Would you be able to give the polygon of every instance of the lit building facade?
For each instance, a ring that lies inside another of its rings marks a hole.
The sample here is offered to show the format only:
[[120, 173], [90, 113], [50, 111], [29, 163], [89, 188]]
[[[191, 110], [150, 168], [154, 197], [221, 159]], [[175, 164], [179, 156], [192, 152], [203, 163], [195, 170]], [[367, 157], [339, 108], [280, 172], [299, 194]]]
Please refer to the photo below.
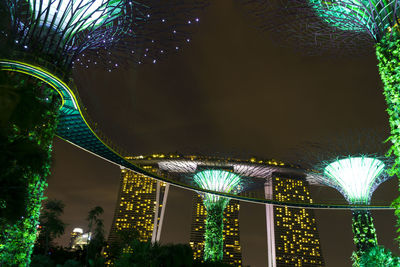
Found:
[[[147, 170], [181, 183], [189, 183], [190, 177], [199, 170], [210, 168], [215, 169], [228, 170], [243, 177], [244, 182], [242, 186], [247, 189], [239, 194], [245, 197], [263, 198], [289, 202], [312, 203], [309, 188], [309, 184], [318, 184], [313, 177], [305, 177], [304, 171], [275, 160], [261, 161], [253, 158], [249, 160], [225, 159], [208, 157], [169, 155], [158, 154], [149, 156], [140, 156], [128, 158], [134, 163]], [[268, 267], [285, 266], [305, 266], [309, 267], [324, 266], [319, 237], [314, 214], [312, 210], [266, 205], [266, 225], [268, 249]], [[134, 229], [139, 232], [141, 241], [159, 241], [168, 193], [168, 184], [158, 182], [142, 175], [122, 169], [119, 195], [113, 222], [108, 241], [109, 245], [118, 239], [117, 230]], [[235, 200], [231, 200], [224, 210], [223, 247], [223, 262], [242, 267], [242, 259], [240, 242], [239, 217], [240, 203]], [[207, 212], [201, 196], [195, 192], [193, 199], [192, 226], [190, 238], [190, 244], [193, 250], [195, 259], [202, 259], [204, 255], [204, 237]]]
[[[267, 234], [268, 236], [268, 267], [285, 266], [290, 267], [294, 266], [298, 267], [305, 266], [311, 267], [324, 266], [324, 260], [322, 256], [320, 241], [315, 218], [313, 210], [301, 208], [291, 208], [279, 206], [266, 205]], [[265, 184], [265, 192], [266, 198], [271, 198], [278, 201], [309, 203], [313, 203], [309, 191], [309, 182], [303, 177], [290, 177], [283, 175], [273, 175]]]
[[74, 249], [75, 247], [75, 243], [76, 239], [83, 235], [83, 229], [81, 228], [74, 228], [72, 232], [71, 233], [70, 244], [70, 248]]
[[[239, 219], [239, 213], [240, 205], [238, 200], [230, 200], [226, 208], [225, 208], [223, 217], [224, 221], [223, 236], [224, 240], [223, 249], [223, 262], [238, 266], [242, 266], [242, 259], [240, 242]], [[203, 203], [202, 197], [196, 193], [193, 195], [193, 205], [192, 222], [190, 240], [190, 245], [193, 250], [194, 258], [202, 260], [204, 255], [204, 242], [205, 224], [207, 215], [207, 211]]]
[[[120, 188], [113, 221], [108, 239], [108, 245], [119, 240], [118, 231], [125, 230], [134, 230], [138, 232], [140, 241], [147, 241], [158, 242], [160, 238], [162, 225], [169, 187], [168, 185], [145, 176], [122, 168], [121, 175]], [[149, 164], [140, 166], [147, 171], [157, 172], [156, 166]]]

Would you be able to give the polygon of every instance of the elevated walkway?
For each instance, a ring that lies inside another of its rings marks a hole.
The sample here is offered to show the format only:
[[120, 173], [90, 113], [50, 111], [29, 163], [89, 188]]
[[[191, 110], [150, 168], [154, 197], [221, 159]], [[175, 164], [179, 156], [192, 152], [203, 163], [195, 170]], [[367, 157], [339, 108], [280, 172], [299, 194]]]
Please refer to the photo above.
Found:
[[[200, 192], [210, 193], [252, 203], [265, 204], [270, 204], [298, 208], [329, 209], [393, 209], [389, 206], [363, 206], [327, 204], [319, 204], [315, 203], [311, 204], [286, 202], [282, 202], [273, 200], [242, 195], [235, 195], [211, 191], [196, 187], [188, 183], [184, 183], [149, 172], [131, 163], [124, 157], [125, 153], [116, 146], [104, 135], [100, 131], [96, 124], [90, 120], [78, 96], [77, 90], [71, 78], [67, 83], [51, 73], [58, 73], [46, 71], [46, 66], [40, 67], [28, 63], [12, 60], [0, 59], [0, 71], [13, 71], [30, 75], [47, 83], [58, 92], [62, 99], [62, 104], [60, 108], [59, 121], [56, 134], [62, 139], [84, 150], [119, 166], [144, 175], [151, 178], [179, 187]], [[51, 69], [50, 65], [47, 69]]]

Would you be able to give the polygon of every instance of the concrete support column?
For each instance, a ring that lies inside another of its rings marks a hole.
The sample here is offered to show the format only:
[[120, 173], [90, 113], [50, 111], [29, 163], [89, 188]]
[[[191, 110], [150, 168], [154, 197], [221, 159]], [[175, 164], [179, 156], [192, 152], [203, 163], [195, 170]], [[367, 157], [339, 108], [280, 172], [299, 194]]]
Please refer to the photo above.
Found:
[[[268, 267], [276, 267], [276, 260], [275, 241], [274, 220], [274, 214], [273, 205], [271, 204], [266, 204], [266, 224], [267, 238], [268, 260]], [[272, 199], [273, 195], [273, 191], [272, 178], [266, 181], [264, 186], [265, 192], [265, 198], [268, 199]]]

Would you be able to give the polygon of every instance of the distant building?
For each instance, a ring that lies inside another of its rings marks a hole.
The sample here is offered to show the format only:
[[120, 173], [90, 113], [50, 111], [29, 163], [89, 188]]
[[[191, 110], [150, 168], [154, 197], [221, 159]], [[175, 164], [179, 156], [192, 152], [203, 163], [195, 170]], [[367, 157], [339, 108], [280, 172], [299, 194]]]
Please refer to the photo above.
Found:
[[[199, 169], [209, 168], [229, 170], [239, 175], [250, 183], [242, 185], [249, 190], [240, 195], [251, 197], [271, 199], [281, 201], [312, 203], [309, 188], [309, 183], [317, 184], [312, 177], [306, 177], [303, 170], [275, 160], [264, 161], [253, 158], [248, 160], [216, 158], [212, 157], [155, 154], [157, 155], [131, 157], [127, 159], [148, 171], [156, 173], [182, 183], [188, 183], [191, 175]], [[324, 265], [318, 231], [313, 210], [266, 205], [266, 225], [268, 249], [268, 267], [319, 267]], [[163, 222], [168, 193], [169, 185], [122, 168], [119, 194], [113, 222], [108, 240], [108, 245], [118, 240], [118, 230], [135, 229], [139, 234], [140, 241], [159, 241]], [[238, 217], [240, 206], [238, 201], [231, 200], [224, 212], [224, 250], [223, 261], [238, 266], [242, 265], [240, 240], [239, 221]], [[194, 258], [202, 258], [204, 247], [204, 224], [207, 213], [200, 196], [195, 194], [193, 201], [192, 228], [190, 238], [190, 244], [194, 251]]]
[[[304, 266], [311, 267], [317, 267], [324, 266], [324, 260], [322, 256], [321, 246], [314, 213], [312, 209], [296, 208], [291, 208], [280, 206], [266, 205], [267, 234], [268, 238], [268, 267], [294, 267], [292, 266], [300, 267]], [[290, 176], [283, 174], [275, 174], [265, 185], [265, 192], [266, 198], [272, 198], [275, 200], [288, 202], [313, 203], [309, 191], [309, 183], [304, 177], [298, 176]]]
[[78, 248], [82, 249], [87, 245], [89, 240], [90, 240], [90, 232], [88, 233], [83, 233], [83, 229], [79, 228], [74, 228], [72, 232], [71, 231], [70, 248], [73, 249], [78, 249]]
[[[162, 225], [168, 193], [169, 185], [125, 169], [121, 169], [121, 174], [120, 189], [118, 194], [118, 198], [113, 221], [108, 239], [108, 245], [119, 239], [118, 234], [118, 230], [137, 230], [140, 241], [147, 241], [158, 242], [160, 238]], [[148, 171], [157, 172], [154, 162], [151, 164], [144, 164], [140, 166]]]

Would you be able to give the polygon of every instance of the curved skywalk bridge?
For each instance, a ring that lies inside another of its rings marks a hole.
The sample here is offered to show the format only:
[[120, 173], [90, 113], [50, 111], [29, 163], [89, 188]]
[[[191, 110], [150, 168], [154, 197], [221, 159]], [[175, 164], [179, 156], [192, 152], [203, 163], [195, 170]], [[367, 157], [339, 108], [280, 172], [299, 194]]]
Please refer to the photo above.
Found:
[[298, 208], [329, 209], [393, 209], [389, 206], [364, 206], [328, 204], [283, 202], [261, 198], [253, 198], [245, 195], [236, 195], [211, 191], [199, 188], [192, 185], [161, 176], [147, 171], [133, 164], [124, 158], [123, 154], [128, 155], [122, 152], [106, 137], [99, 131], [96, 124], [90, 121], [79, 99], [77, 90], [72, 80], [69, 80], [68, 84], [63, 81], [43, 68], [23, 62], [11, 60], [0, 59], [0, 71], [13, 71], [26, 74], [32, 76], [45, 82], [58, 92], [62, 99], [62, 104], [60, 108], [59, 120], [56, 135], [62, 139], [82, 149], [110, 162], [146, 176], [182, 188], [200, 192], [210, 193], [252, 203], [269, 204]]

